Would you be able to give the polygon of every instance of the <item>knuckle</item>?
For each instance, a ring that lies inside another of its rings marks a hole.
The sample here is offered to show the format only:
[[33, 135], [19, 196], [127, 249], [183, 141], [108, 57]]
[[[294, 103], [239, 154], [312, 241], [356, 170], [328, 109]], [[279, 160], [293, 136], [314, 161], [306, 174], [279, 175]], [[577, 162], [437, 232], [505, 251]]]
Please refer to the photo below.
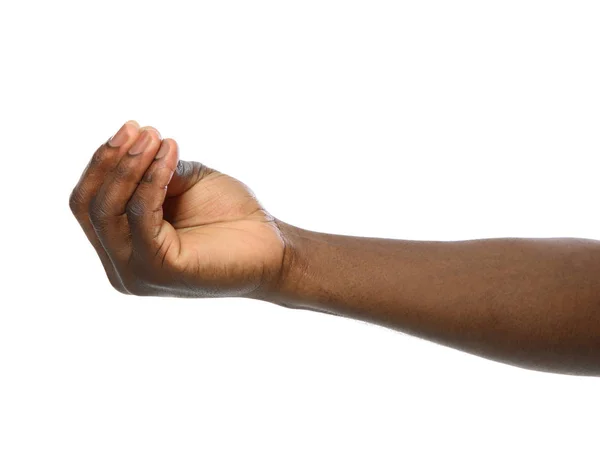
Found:
[[150, 167], [146, 172], [142, 178], [141, 182], [147, 184], [151, 184], [153, 181], [157, 172], [160, 170], [154, 167]]
[[126, 212], [129, 217], [134, 219], [144, 216], [146, 209], [145, 203], [138, 197], [133, 197], [135, 198], [130, 199], [126, 206]]
[[117, 182], [138, 183], [138, 177], [132, 169], [133, 161], [129, 157], [125, 157], [116, 167], [114, 171], [114, 175]]
[[111, 160], [112, 160], [111, 156], [114, 152], [107, 152], [107, 146], [103, 145], [94, 153], [91, 159], [90, 163], [90, 167], [95, 168], [104, 168], [109, 165]]
[[126, 272], [121, 273], [121, 279], [124, 289], [130, 294], [137, 296], [155, 296], [161, 293], [160, 285], [161, 285], [157, 279], [156, 274], [152, 268], [148, 267], [148, 263], [146, 259], [139, 255], [135, 255], [135, 251]]
[[102, 224], [107, 216], [105, 212], [105, 208], [103, 207], [102, 202], [96, 195], [90, 201], [88, 211], [89, 217], [92, 224]]
[[76, 187], [72, 191], [69, 197], [69, 206], [73, 214], [80, 214], [85, 205], [85, 198], [84, 194], [82, 190]]
[[153, 290], [139, 279], [135, 278], [136, 279], [129, 279], [125, 284], [124, 282], [124, 287], [129, 294], [136, 296], [149, 296], [153, 294]]
[[125, 288], [121, 282], [112, 277], [108, 277], [112, 287], [117, 291], [123, 294], [130, 294], [128, 290]]
[[126, 289], [129, 294], [136, 295], [137, 284], [134, 284], [132, 280], [130, 279], [124, 279], [123, 281], [123, 285], [124, 289]]

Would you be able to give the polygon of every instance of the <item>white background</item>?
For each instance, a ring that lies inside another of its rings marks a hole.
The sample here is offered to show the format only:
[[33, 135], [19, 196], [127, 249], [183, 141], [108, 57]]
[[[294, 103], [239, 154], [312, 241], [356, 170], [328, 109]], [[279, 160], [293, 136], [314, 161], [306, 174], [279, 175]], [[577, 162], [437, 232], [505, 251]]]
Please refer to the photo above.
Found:
[[179, 140], [182, 159], [198, 160], [245, 181], [277, 218], [301, 227], [332, 233], [410, 239], [447, 240], [508, 236], [600, 238], [597, 154], [600, 148], [600, 9], [598, 2], [568, 1], [318, 1], [108, 2], [3, 2], [0, 7], [2, 172], [2, 290], [0, 306], [0, 450], [139, 450], [526, 449], [598, 449], [600, 379], [540, 373], [503, 365], [361, 322], [242, 299], [192, 300], [126, 297], [112, 290], [94, 252], [68, 210], [68, 196], [93, 151], [130, 118]]

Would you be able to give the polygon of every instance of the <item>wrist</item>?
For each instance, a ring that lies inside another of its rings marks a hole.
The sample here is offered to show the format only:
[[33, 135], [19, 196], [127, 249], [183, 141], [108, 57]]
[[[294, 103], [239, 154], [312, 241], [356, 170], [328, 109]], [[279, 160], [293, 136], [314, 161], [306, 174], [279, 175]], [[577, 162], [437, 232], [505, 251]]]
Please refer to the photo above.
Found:
[[259, 296], [260, 299], [291, 308], [300, 308], [299, 301], [302, 295], [303, 289], [303, 280], [305, 277], [308, 265], [307, 248], [306, 244], [307, 240], [307, 235], [314, 233], [291, 225], [276, 219], [276, 223], [283, 243], [284, 250], [279, 270], [276, 276], [264, 288]]

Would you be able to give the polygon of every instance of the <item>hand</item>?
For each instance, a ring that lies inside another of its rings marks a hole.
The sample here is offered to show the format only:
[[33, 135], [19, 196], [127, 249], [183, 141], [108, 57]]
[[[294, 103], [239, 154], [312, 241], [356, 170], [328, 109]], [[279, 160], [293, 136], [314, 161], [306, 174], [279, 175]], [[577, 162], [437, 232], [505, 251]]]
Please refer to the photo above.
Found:
[[157, 130], [130, 121], [96, 151], [70, 196], [70, 207], [99, 256], [112, 286], [124, 294], [195, 297], [240, 296], [251, 297], [277, 282], [281, 272], [284, 252], [284, 240], [275, 219], [264, 210], [248, 187], [233, 178], [195, 162], [178, 161], [177, 142], [171, 139], [162, 140]]

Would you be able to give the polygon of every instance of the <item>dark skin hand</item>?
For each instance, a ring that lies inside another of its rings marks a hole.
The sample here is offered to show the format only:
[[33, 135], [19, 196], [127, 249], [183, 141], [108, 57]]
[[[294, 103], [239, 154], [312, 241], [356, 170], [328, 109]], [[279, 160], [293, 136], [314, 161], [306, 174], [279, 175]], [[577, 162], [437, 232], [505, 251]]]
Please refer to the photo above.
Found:
[[329, 235], [300, 229], [278, 220], [263, 209], [250, 189], [238, 180], [194, 162], [179, 161], [176, 141], [162, 138], [157, 130], [130, 121], [96, 151], [69, 198], [71, 209], [101, 259], [111, 284], [122, 293], [149, 296], [208, 297], [238, 296], [264, 300], [288, 307], [307, 309], [369, 321], [486, 358], [530, 369], [576, 375], [600, 376], [600, 241], [575, 238], [498, 238], [448, 242], [396, 240]]
[[284, 242], [274, 218], [264, 211], [250, 190], [239, 181], [197, 163], [178, 161], [177, 143], [171, 139], [162, 140], [157, 130], [149, 127], [141, 128], [131, 120], [115, 136], [97, 150], [71, 195], [70, 204], [73, 212], [100, 256], [111, 284], [122, 293], [142, 295], [201, 297], [226, 296], [246, 296], [258, 291], [262, 283], [269, 283], [278, 276], [283, 258]]

